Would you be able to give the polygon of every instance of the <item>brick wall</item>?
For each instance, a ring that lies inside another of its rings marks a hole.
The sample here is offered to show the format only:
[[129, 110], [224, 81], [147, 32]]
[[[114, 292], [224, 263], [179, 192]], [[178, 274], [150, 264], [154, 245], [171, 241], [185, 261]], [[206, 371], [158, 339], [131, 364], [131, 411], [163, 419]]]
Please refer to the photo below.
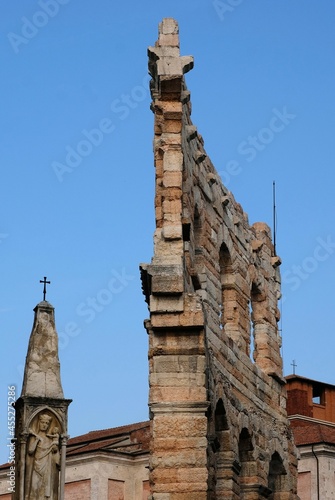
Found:
[[311, 400], [309, 403], [309, 395], [307, 390], [301, 389], [293, 389], [288, 391], [288, 395], [287, 408], [288, 415], [293, 415], [297, 414], [312, 417], [313, 415]]

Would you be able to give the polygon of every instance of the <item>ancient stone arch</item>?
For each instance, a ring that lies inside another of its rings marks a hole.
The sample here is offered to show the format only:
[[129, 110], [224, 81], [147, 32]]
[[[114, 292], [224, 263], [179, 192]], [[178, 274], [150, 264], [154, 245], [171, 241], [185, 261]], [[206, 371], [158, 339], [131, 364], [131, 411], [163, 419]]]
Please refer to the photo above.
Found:
[[286, 479], [287, 473], [284, 465], [283, 460], [277, 451], [272, 454], [271, 459], [269, 464], [268, 481], [268, 486], [271, 491], [269, 498], [272, 500], [281, 500], [288, 491], [288, 487]]
[[[151, 263], [140, 265], [143, 289], [151, 316], [145, 323], [149, 338], [150, 409], [152, 434], [150, 464], [151, 500], [211, 500], [244, 498], [250, 500], [269, 497], [296, 500], [296, 455], [287, 420], [285, 381], [283, 377], [278, 326], [279, 314], [277, 304], [280, 294], [280, 260], [275, 253], [269, 227], [263, 223], [249, 224], [247, 215], [229, 190], [222, 183], [204, 148], [204, 140], [191, 120], [190, 94], [186, 87], [184, 73], [193, 68], [193, 57], [180, 56], [177, 22], [166, 18], [160, 25], [159, 38], [155, 46], [148, 48], [154, 118], [154, 150], [156, 179], [154, 253]], [[278, 462], [276, 452], [280, 456], [286, 472], [278, 477], [273, 472]], [[250, 359], [251, 329], [254, 334], [254, 361]]]

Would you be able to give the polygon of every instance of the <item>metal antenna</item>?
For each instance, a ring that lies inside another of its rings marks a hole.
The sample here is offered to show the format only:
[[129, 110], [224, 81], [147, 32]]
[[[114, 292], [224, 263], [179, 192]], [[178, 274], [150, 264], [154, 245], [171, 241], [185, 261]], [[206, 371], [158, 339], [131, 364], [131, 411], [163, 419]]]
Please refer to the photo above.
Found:
[[275, 181], [273, 181], [273, 238], [274, 252], [274, 256], [276, 256], [276, 190]]

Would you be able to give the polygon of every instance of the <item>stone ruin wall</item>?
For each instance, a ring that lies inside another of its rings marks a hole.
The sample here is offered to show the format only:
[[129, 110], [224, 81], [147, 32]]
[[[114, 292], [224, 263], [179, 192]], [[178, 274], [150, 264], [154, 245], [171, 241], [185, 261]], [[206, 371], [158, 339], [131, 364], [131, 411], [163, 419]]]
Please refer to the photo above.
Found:
[[247, 215], [222, 183], [204, 148], [204, 142], [191, 120], [190, 94], [187, 90], [183, 75], [194, 66], [192, 57], [180, 57], [178, 27], [174, 19], [164, 19], [160, 26], [159, 41], [148, 50], [154, 118], [154, 152], [156, 177], [154, 255], [151, 264], [141, 266], [143, 288], [149, 306], [150, 318], [146, 323], [149, 339], [150, 406], [152, 433], [150, 467], [152, 500], [248, 499], [269, 498], [287, 500], [296, 498], [296, 454], [286, 414], [286, 393], [282, 370], [278, 327], [279, 313], [277, 303], [280, 293], [280, 259], [275, 254], [269, 227], [263, 223], [249, 224]]

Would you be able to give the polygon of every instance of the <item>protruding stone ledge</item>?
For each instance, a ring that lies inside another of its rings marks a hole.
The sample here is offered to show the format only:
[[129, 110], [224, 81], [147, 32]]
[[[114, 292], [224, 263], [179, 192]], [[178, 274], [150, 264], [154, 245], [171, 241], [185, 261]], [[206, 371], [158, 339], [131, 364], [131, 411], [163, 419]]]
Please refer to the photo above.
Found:
[[150, 59], [155, 61], [157, 65], [157, 74], [160, 78], [161, 81], [168, 80], [181, 79], [183, 75], [192, 69], [194, 65], [194, 61], [192, 56], [179, 56], [179, 49], [171, 48], [159, 47], [149, 47], [148, 52]]
[[169, 265], [162, 266], [164, 265], [157, 266], [151, 265], [148, 270], [152, 278], [151, 293], [161, 295], [180, 294], [184, 292], [183, 271], [181, 266]]
[[150, 406], [151, 411], [155, 414], [178, 413], [202, 413], [207, 411], [210, 404], [208, 400], [207, 402], [184, 402], [186, 403], [178, 402], [174, 402], [162, 403], [164, 402], [156, 403], [151, 403]]
[[194, 159], [197, 164], [199, 164], [203, 162], [206, 158], [207, 156], [205, 152], [198, 149], [194, 155]]
[[181, 93], [181, 100], [182, 104], [186, 104], [186, 103], [190, 102], [190, 98], [191, 94], [190, 91], [186, 90], [183, 90]]
[[286, 379], [280, 374], [276, 372], [269, 372], [268, 375], [269, 376], [273, 378], [277, 382], [281, 385], [283, 386], [286, 385]]
[[222, 207], [223, 207], [227, 206], [229, 204], [230, 200], [228, 196], [223, 196], [221, 197], [221, 201]]
[[275, 256], [271, 258], [271, 263], [274, 268], [275, 268], [281, 265], [282, 262], [279, 256]]
[[166, 18], [159, 26], [159, 38], [154, 47], [148, 47], [149, 65], [149, 71], [155, 81], [155, 86], [152, 90], [152, 95], [154, 99], [160, 97], [164, 100], [169, 96], [169, 100], [180, 100], [183, 89], [183, 75], [192, 69], [194, 65], [194, 61], [192, 56], [180, 56], [178, 34], [178, 23], [173, 18]]
[[184, 309], [184, 303], [182, 295], [174, 296], [166, 296], [152, 295], [150, 299], [150, 311], [153, 313], [157, 313], [182, 312]]
[[161, 328], [166, 329], [192, 329], [194, 330], [203, 328], [204, 324], [202, 311], [196, 312], [190, 312], [177, 314], [176, 312], [170, 313], [153, 314], [151, 323], [153, 329]]
[[213, 173], [208, 173], [206, 177], [207, 183], [208, 183], [210, 187], [214, 184], [217, 183], [217, 178], [215, 174]]
[[169, 224], [165, 224], [162, 230], [162, 236], [163, 236], [165, 240], [181, 240], [182, 238], [182, 224], [173, 224], [175, 225]]
[[151, 325], [153, 330], [162, 328], [166, 330], [171, 329], [190, 329], [195, 331], [204, 328], [204, 316], [201, 303], [197, 294], [184, 294], [184, 308], [183, 312], [179, 313], [177, 311], [170, 313], [154, 313], [151, 317]]
[[187, 125], [185, 128], [187, 136], [187, 141], [189, 142], [193, 139], [197, 137], [197, 130], [196, 126], [192, 125]]
[[251, 243], [252, 250], [256, 252], [260, 251], [263, 246], [263, 242], [259, 240], [252, 240]]

